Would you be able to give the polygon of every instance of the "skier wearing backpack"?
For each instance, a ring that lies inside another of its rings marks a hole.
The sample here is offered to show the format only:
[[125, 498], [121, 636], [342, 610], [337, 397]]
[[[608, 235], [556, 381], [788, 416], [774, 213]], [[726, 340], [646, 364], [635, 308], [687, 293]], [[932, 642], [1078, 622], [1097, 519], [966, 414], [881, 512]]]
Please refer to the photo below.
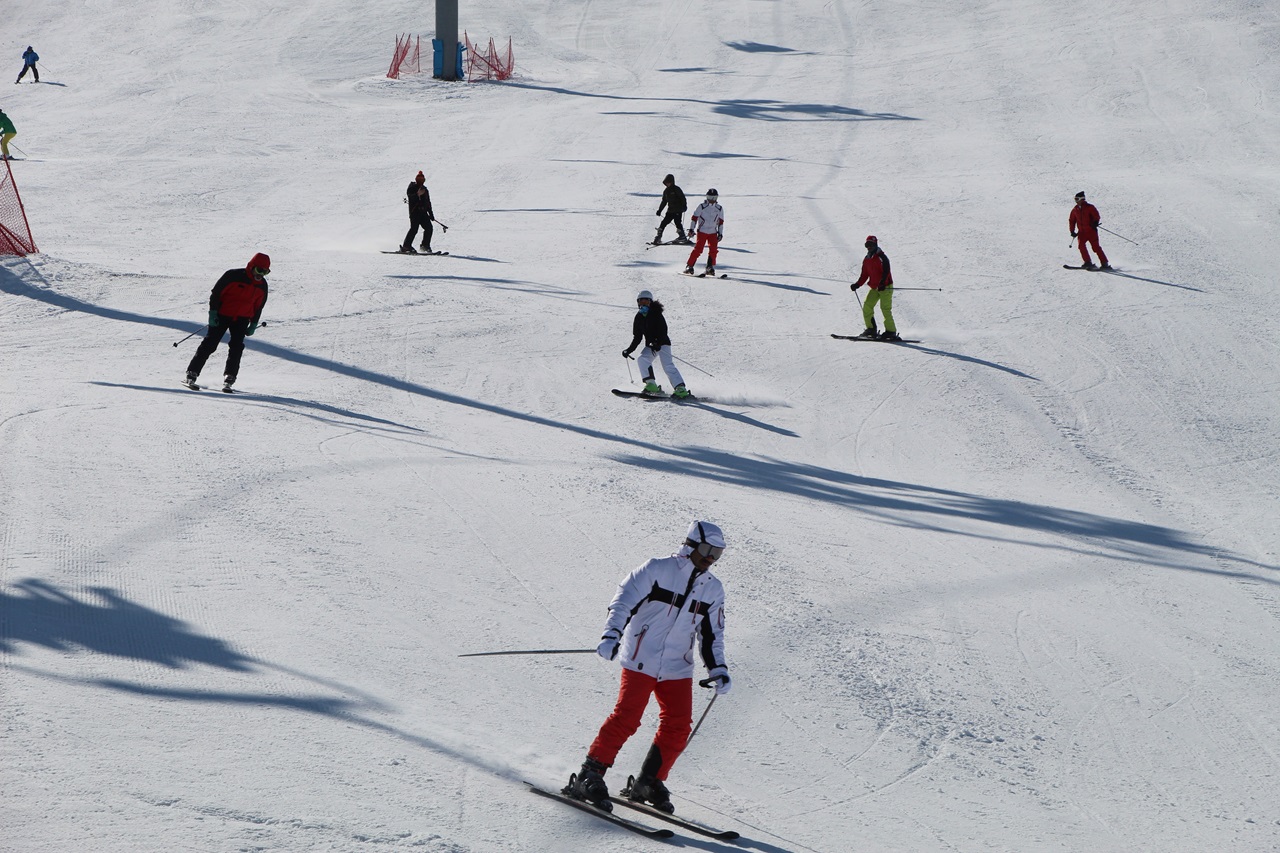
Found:
[[[900, 342], [892, 312], [893, 283], [889, 257], [879, 248], [877, 236], [869, 235], [864, 243], [867, 253], [862, 262], [860, 278], [849, 287], [855, 292], [865, 283], [870, 290], [862, 305], [865, 331], [858, 337]], [[884, 318], [885, 332], [878, 333], [873, 311], [878, 303]]]
[[659, 360], [667, 377], [675, 386], [672, 396], [677, 399], [684, 399], [692, 396], [674, 362], [662, 303], [654, 300], [650, 291], [644, 290], [637, 295], [638, 310], [633, 321], [633, 338], [628, 348], [623, 351], [623, 357], [628, 359], [643, 339], [646, 343], [644, 350], [637, 361], [639, 370], [645, 383], [642, 393], [652, 395], [663, 395], [663, 389], [657, 382], [652, 366], [655, 358]]
[[675, 812], [665, 780], [689, 739], [692, 726], [692, 682], [695, 655], [701, 658], [718, 695], [729, 693], [732, 684], [724, 656], [724, 587], [709, 570], [726, 549], [723, 531], [708, 521], [693, 521], [679, 550], [669, 557], [651, 559], [630, 573], [621, 583], [608, 609], [608, 618], [597, 653], [607, 661], [618, 660], [623, 670], [616, 705], [593, 741], [580, 771], [572, 776], [563, 793], [608, 811], [613, 810], [604, 776], [624, 744], [638, 729], [651, 694], [657, 697], [660, 710], [658, 730], [638, 773], [621, 791], [622, 796], [669, 813]]
[[246, 336], [252, 336], [256, 330], [268, 295], [267, 275], [271, 272], [269, 255], [257, 252], [245, 267], [228, 270], [219, 278], [211, 293], [208, 331], [188, 366], [184, 384], [198, 390], [196, 382], [207, 360], [213, 354], [225, 333], [230, 332], [223, 391], [230, 393], [238, 373]]
[[9, 141], [16, 136], [16, 129], [10, 117], [0, 108], [0, 159], [7, 160], [12, 159], [9, 150]]
[[707, 191], [705, 201], [696, 208], [691, 220], [690, 230], [695, 233], [696, 243], [687, 261], [685, 273], [693, 275], [694, 267], [705, 245], [709, 247], [705, 275], [714, 276], [718, 250], [718, 244], [722, 236], [724, 217], [723, 209], [718, 202], [718, 192], [714, 187]]

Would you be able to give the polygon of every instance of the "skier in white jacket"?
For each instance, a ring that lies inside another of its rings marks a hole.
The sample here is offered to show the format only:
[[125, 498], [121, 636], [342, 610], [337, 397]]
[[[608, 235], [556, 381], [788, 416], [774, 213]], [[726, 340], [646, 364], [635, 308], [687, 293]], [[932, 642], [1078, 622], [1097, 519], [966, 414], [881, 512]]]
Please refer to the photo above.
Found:
[[671, 814], [674, 810], [664, 780], [687, 742], [692, 728], [692, 683], [695, 655], [702, 661], [718, 694], [729, 693], [731, 682], [724, 656], [724, 588], [709, 570], [726, 548], [722, 529], [707, 521], [694, 521], [681, 548], [670, 557], [650, 559], [623, 579], [609, 608], [609, 616], [597, 653], [606, 660], [618, 660], [623, 669], [616, 707], [598, 732], [580, 772], [572, 777], [565, 793], [609, 811], [612, 806], [603, 776], [624, 744], [638, 729], [651, 694], [657, 696], [660, 710], [659, 727], [638, 775], [621, 793], [630, 800], [648, 803]]

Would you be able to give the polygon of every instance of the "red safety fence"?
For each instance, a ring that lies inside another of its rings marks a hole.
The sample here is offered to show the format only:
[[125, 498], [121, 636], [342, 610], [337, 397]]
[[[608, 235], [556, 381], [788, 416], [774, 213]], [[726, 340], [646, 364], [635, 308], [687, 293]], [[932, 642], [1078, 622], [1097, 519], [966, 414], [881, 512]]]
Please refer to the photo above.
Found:
[[420, 60], [420, 36], [405, 35], [397, 36], [395, 51], [387, 75], [391, 79], [398, 79], [402, 71], [417, 73], [421, 73]]
[[471, 43], [464, 30], [466, 73], [468, 82], [479, 80], [508, 80], [514, 72], [514, 61], [512, 43], [510, 37], [504, 55], [496, 47], [494, 41], [490, 38], [487, 51], [481, 50], [477, 43]]
[[11, 255], [24, 256], [38, 252], [33, 240], [23, 205], [14, 180], [10, 161], [4, 160], [5, 170], [0, 176], [0, 255]]

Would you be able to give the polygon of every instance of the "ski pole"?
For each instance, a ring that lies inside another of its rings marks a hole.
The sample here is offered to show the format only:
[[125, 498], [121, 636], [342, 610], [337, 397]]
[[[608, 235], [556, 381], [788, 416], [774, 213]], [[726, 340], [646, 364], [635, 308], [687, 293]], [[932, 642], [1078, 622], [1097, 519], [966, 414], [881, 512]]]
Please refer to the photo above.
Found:
[[[719, 694], [714, 692], [710, 701], [691, 732], [686, 742], [686, 748], [698, 731]], [[709, 687], [713, 685], [714, 679], [706, 679], [699, 682], [700, 686]]]
[[942, 288], [911, 287], [899, 287], [895, 286], [891, 289], [896, 290], [909, 291], [936, 291], [941, 292]]
[[179, 341], [172, 343], [175, 348], [179, 346], [179, 344], [184, 342], [190, 338], [203, 332], [208, 329], [207, 325], [200, 329], [188, 335]]
[[1099, 225], [1099, 229], [1118, 237], [1134, 245], [1139, 245], [1139, 244], [1115, 232], [1105, 228]]
[[628, 355], [629, 356], [623, 356], [627, 363], [628, 377], [629, 384], [634, 382], [634, 379], [632, 377], [630, 361], [631, 361], [633, 357]]
[[672, 357], [676, 360], [712, 378], [716, 378], [713, 375], [681, 358], [673, 356]]
[[446, 234], [448, 230], [448, 226], [438, 220], [437, 221], [433, 216], [432, 221], [441, 226], [441, 227]]
[[525, 655], [547, 655], [570, 654], [596, 654], [596, 649], [535, 649], [531, 650], [509, 650], [462, 654], [457, 657], [490, 656]]

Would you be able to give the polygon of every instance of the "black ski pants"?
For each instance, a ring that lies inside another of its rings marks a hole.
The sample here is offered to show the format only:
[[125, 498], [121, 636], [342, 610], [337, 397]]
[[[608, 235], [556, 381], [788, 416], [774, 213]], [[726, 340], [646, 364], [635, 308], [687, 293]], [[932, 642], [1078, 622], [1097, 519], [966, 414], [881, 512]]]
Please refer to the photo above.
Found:
[[26, 65], [25, 63], [24, 66], [18, 77], [16, 82], [20, 82], [29, 70], [33, 73], [34, 81], [38, 83], [39, 81], [39, 75], [38, 70], [34, 64]]
[[683, 240], [687, 239], [685, 232], [683, 228], [682, 220], [685, 210], [676, 211], [668, 208], [667, 213], [657, 230], [657, 236], [655, 239], [660, 240], [665, 229], [668, 225], [674, 222], [676, 227], [679, 239]]
[[410, 218], [411, 226], [402, 244], [405, 247], [411, 247], [420, 226], [423, 231], [422, 246], [429, 251], [433, 233], [432, 219], [429, 214], [410, 212]]
[[244, 347], [244, 341], [252, 318], [233, 318], [218, 314], [218, 323], [210, 326], [207, 334], [199, 346], [188, 367], [188, 372], [199, 375], [208, 359], [217, 348], [224, 334], [230, 331], [230, 338], [228, 346], [228, 355], [224, 371], [224, 375], [233, 379], [237, 376]]

